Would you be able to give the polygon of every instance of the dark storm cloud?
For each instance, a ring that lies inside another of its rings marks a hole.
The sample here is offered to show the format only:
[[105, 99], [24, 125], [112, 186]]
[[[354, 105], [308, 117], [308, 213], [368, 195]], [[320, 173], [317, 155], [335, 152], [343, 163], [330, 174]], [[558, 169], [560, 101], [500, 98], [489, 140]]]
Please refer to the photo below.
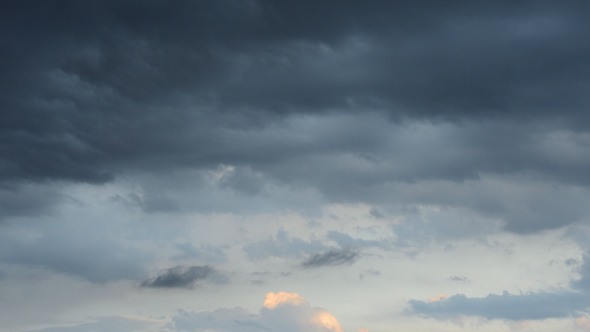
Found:
[[[313, 188], [331, 201], [382, 203], [400, 182], [476, 180], [483, 174], [531, 174], [549, 182], [588, 185], [587, 170], [590, 166], [588, 131], [588, 61], [589, 4], [540, 1], [508, 3], [373, 2], [361, 5], [331, 1], [245, 1], [153, 2], [139, 4], [123, 1], [6, 2], [1, 4], [0, 119], [0, 184], [57, 181], [101, 183], [136, 173], [167, 174], [182, 169], [212, 170], [222, 164], [236, 167], [216, 185], [250, 196], [266, 195], [268, 184]], [[586, 212], [558, 199], [552, 216], [541, 213], [520, 214], [519, 203], [498, 209], [477, 201], [471, 206], [522, 221], [508, 223], [508, 229], [522, 233], [580, 221]], [[182, 208], [171, 194], [156, 192], [147, 194], [142, 203], [146, 212], [170, 213]], [[436, 192], [436, 197], [422, 197], [411, 203], [445, 204], [453, 199]], [[529, 209], [546, 206], [542, 198]], [[417, 122], [428, 125], [411, 129]]]
[[587, 119], [580, 111], [588, 105], [586, 61], [589, 51], [586, 41], [588, 5], [547, 2], [520, 2], [516, 4], [416, 4], [385, 2], [357, 5], [329, 2], [204, 1], [195, 3], [155, 1], [138, 6], [130, 2], [8, 2], [2, 4], [3, 75], [2, 160], [3, 180], [69, 179], [77, 181], [100, 182], [110, 180], [122, 167], [149, 168], [164, 164], [213, 164], [237, 158], [238, 151], [217, 152], [219, 130], [227, 126], [251, 127], [283, 116], [276, 111], [287, 112], [377, 108], [403, 116], [467, 117], [520, 113], [570, 121], [572, 112], [578, 112], [575, 125], [586, 127]]
[[56, 204], [65, 198], [54, 188], [38, 185], [29, 185], [17, 187], [10, 186], [6, 188], [0, 188], [0, 221], [2, 217], [21, 217], [30, 216], [35, 217], [51, 213]]
[[359, 252], [354, 248], [345, 248], [340, 250], [333, 250], [323, 253], [318, 253], [311, 256], [302, 263], [302, 267], [311, 268], [336, 265], [349, 264], [353, 263], [359, 256]]
[[208, 279], [210, 277], [215, 273], [214, 269], [209, 266], [193, 266], [187, 267], [179, 265], [168, 269], [154, 278], [141, 283], [141, 287], [160, 288], [192, 288], [196, 282]]

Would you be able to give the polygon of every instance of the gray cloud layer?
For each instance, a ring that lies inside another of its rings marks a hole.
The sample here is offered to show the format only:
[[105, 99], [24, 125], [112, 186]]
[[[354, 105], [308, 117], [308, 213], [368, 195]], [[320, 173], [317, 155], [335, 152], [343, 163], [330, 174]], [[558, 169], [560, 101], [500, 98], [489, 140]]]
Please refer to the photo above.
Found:
[[113, 222], [88, 217], [88, 221], [76, 219], [72, 221], [49, 218], [32, 221], [25, 220], [18, 224], [11, 224], [0, 228], [0, 260], [7, 263], [40, 268], [85, 279], [89, 281], [100, 283], [117, 280], [129, 279], [133, 280], [146, 277], [145, 265], [153, 261], [153, 254], [139, 248], [125, 240], [127, 230], [124, 226], [119, 224], [120, 220]]
[[562, 318], [570, 316], [576, 312], [586, 310], [590, 304], [586, 295], [579, 293], [569, 293], [535, 293], [520, 295], [513, 295], [506, 293], [499, 295], [491, 294], [483, 298], [469, 298], [464, 295], [456, 295], [441, 301], [429, 303], [413, 300], [409, 302], [413, 313], [422, 314], [439, 318], [448, 318], [459, 314], [484, 317], [490, 319], [528, 320], [554, 318]]
[[[324, 145], [332, 151], [338, 147], [328, 141], [308, 146], [287, 141], [259, 147], [263, 136], [248, 134], [248, 130], [258, 130], [296, 113], [320, 113], [376, 110], [387, 113], [391, 119], [410, 118], [465, 120], [512, 119], [518, 127], [502, 125], [491, 131], [475, 131], [459, 138], [468, 147], [456, 157], [471, 160], [464, 169], [433, 177], [472, 177], [481, 170], [526, 169], [543, 155], [529, 150], [528, 140], [536, 139], [521, 126], [544, 131], [548, 120], [561, 130], [587, 131], [589, 118], [583, 110], [588, 105], [586, 60], [590, 50], [586, 42], [588, 5], [522, 1], [517, 4], [444, 4], [417, 5], [393, 2], [356, 5], [328, 2], [319, 4], [258, 1], [181, 3], [173, 5], [158, 1], [137, 7], [125, 2], [80, 2], [59, 6], [54, 3], [3, 2], [2, 25], [4, 43], [2, 117], [2, 181], [61, 179], [101, 183], [132, 169], [154, 170], [164, 167], [202, 167], [221, 163], [259, 165], [271, 165], [295, 154], [310, 158]], [[581, 165], [555, 165], [553, 160], [535, 168], [544, 173], [579, 174], [589, 162], [585, 157]], [[355, 153], [380, 135], [348, 142], [342, 131], [336, 135], [342, 151]], [[278, 177], [284, 171], [281, 164], [266, 171]], [[445, 161], [433, 156], [438, 164]]]

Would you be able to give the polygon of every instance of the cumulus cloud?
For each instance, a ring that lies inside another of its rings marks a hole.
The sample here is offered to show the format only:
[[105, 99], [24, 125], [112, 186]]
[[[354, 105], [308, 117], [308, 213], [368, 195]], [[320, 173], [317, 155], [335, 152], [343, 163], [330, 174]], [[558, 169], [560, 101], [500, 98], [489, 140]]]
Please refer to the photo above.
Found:
[[[247, 331], [245, 332], [272, 331], [299, 332], [343, 332], [341, 325], [331, 313], [324, 309], [313, 307], [302, 297], [296, 293], [280, 292], [276, 293], [267, 293], [263, 307], [256, 315], [241, 308], [227, 309], [219, 309], [213, 312], [193, 313], [183, 312], [177, 316], [173, 317], [173, 326], [180, 331], [199, 329], [200, 330], [222, 330], [230, 332]], [[362, 328], [361, 331], [368, 331]]]

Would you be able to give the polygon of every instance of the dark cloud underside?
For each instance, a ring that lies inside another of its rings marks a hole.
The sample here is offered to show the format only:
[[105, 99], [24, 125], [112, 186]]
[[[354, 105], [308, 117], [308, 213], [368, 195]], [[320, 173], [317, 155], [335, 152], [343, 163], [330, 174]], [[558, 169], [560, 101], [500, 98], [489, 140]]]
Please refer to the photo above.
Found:
[[318, 253], [311, 256], [302, 263], [302, 267], [310, 268], [335, 265], [350, 264], [354, 262], [358, 257], [359, 253], [356, 249], [352, 248], [345, 248], [340, 250], [333, 250], [323, 253]]
[[[0, 72], [0, 197], [10, 198], [27, 184], [63, 182], [103, 183], [140, 174], [157, 176], [188, 170], [200, 176], [225, 164], [234, 167], [215, 184], [220, 189], [250, 198], [267, 195], [277, 187], [315, 192], [328, 202], [360, 202], [378, 205], [408, 199], [404, 204], [428, 204], [467, 207], [505, 220], [507, 230], [522, 233], [580, 222], [589, 214], [578, 202], [586, 200], [590, 162], [588, 43], [590, 5], [585, 2], [532, 1], [483, 3], [439, 2], [418, 3], [376, 1], [372, 3], [251, 1], [148, 2], [141, 5], [125, 1], [45, 2], [4, 1], [0, 6], [1, 51]], [[546, 187], [515, 196], [531, 195], [531, 199], [507, 200], [506, 190], [486, 183], [469, 192], [447, 195], [449, 188], [389, 199], [407, 184], [475, 183], [488, 177], [521, 177]], [[175, 212], [183, 207], [172, 195], [153, 193], [141, 200], [146, 213]], [[30, 203], [19, 201], [0, 218], [48, 212], [55, 202], [31, 196]], [[196, 179], [195, 189], [209, 193], [206, 179]], [[551, 199], [555, 193], [569, 199]]]
[[[297, 112], [323, 113], [335, 110], [350, 111], [377, 109], [397, 117], [418, 117], [447, 119], [511, 117], [527, 121], [545, 117], [576, 129], [587, 130], [588, 74], [586, 59], [590, 56], [586, 40], [588, 4], [582, 3], [531, 2], [483, 4], [446, 3], [416, 4], [385, 2], [357, 5], [332, 2], [201, 1], [196, 3], [155, 1], [137, 6], [130, 2], [7, 2], [2, 4], [3, 73], [1, 174], [4, 181], [59, 179], [94, 182], [107, 181], [126, 168], [155, 168], [165, 165], [203, 165], [234, 162], [254, 162], [255, 156], [243, 157], [225, 145], [224, 128], [254, 128]], [[264, 158], [281, 158], [275, 154]]]
[[210, 266], [193, 266], [187, 267], [179, 265], [166, 270], [153, 279], [147, 280], [141, 283], [141, 287], [162, 288], [190, 288], [194, 286], [196, 282], [205, 280], [211, 276], [215, 272]]

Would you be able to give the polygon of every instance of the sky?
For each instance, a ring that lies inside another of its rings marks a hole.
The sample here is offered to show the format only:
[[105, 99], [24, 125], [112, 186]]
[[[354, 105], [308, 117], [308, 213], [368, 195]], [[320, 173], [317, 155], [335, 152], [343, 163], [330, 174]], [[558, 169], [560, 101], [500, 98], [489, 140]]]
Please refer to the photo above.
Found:
[[333, 332], [590, 331], [590, 1], [268, 1], [264, 0], [136, 1], [5, 1], [0, 6], [0, 332], [146, 331], [151, 332]]

